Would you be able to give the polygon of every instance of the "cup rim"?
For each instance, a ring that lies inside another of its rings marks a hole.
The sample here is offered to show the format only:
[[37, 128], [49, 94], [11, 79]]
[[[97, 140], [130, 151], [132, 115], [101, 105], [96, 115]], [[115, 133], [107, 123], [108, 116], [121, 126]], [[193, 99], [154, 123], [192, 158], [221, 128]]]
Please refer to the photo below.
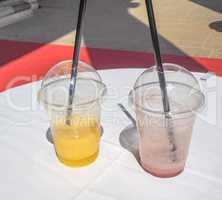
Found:
[[[130, 90], [128, 97], [129, 102], [131, 106], [135, 109], [135, 108], [139, 108], [141, 111], [150, 113], [158, 115], [163, 115], [167, 114], [163, 111], [160, 111], [146, 108], [140, 105], [134, 103], [134, 99], [133, 95], [137, 88], [141, 87], [139, 86], [136, 87], [135, 85], [143, 74], [153, 70], [156, 69], [157, 66], [155, 65], [153, 66], [152, 66], [141, 73], [138, 78], [137, 78], [132, 90]], [[173, 112], [168, 113], [173, 116], [176, 116], [194, 112], [200, 112], [204, 107], [206, 103], [206, 101], [205, 96], [201, 90], [197, 90], [196, 88], [196, 90], [199, 94], [201, 97], [201, 103], [197, 106], [192, 109], [186, 109], [185, 111]], [[196, 78], [190, 71], [183, 67], [179, 65], [172, 63], [163, 63], [163, 66], [167, 66], [167, 65], [175, 67], [179, 69], [182, 69], [193, 78], [196, 79]], [[152, 84], [155, 82], [149, 82], [151, 83], [146, 83], [146, 85]], [[157, 83], [156, 81], [155, 83]]]
[[[77, 80], [90, 80], [94, 81], [98, 84], [102, 86], [102, 88], [100, 94], [98, 95], [93, 99], [89, 101], [87, 101], [83, 103], [74, 104], [70, 105], [67, 104], [67, 105], [58, 104], [50, 102], [49, 102], [43, 97], [42, 93], [44, 89], [52, 84], [54, 84], [54, 82], [51, 82], [45, 85], [43, 89], [43, 87], [41, 87], [38, 93], [38, 101], [45, 106], [50, 106], [59, 109], [72, 109], [72, 110], [77, 108], [80, 107], [86, 106], [94, 103], [95, 102], [100, 100], [107, 92], [107, 87], [102, 81], [94, 80], [96, 79], [84, 78], [77, 78]], [[62, 78], [64, 79], [60, 79], [60, 81], [66, 79], [68, 78]]]
[[[39, 91], [38, 96], [39, 102], [40, 102], [44, 105], [50, 106], [56, 108], [58, 108], [63, 109], [61, 108], [68, 109], [75, 109], [75, 107], [77, 107], [86, 106], [91, 104], [99, 100], [106, 94], [107, 90], [107, 88], [105, 84], [101, 81], [95, 80], [96, 79], [84, 78], [77, 78], [77, 80], [91, 80], [97, 82], [97, 84], [101, 85], [102, 87], [100, 95], [99, 95], [95, 98], [89, 101], [87, 101], [83, 103], [74, 104], [70, 105], [63, 105], [49, 102], [44, 98], [42, 98], [42, 91], [47, 87], [52, 84], [54, 84], [54, 82], [51, 82], [45, 85], [43, 89], [42, 86]], [[68, 78], [63, 78], [64, 80]], [[61, 78], [60, 80], [62, 80]]]
[[[133, 92], [134, 94], [135, 89], [132, 89], [129, 93], [128, 98], [129, 96], [129, 102], [131, 106], [135, 109], [135, 108], [139, 108], [139, 110], [140, 110], [147, 113], [152, 113], [158, 115], [163, 115], [167, 114], [163, 111], [160, 111], [146, 108], [138, 104], [135, 104], [133, 98], [134, 100], [133, 96]], [[189, 109], [184, 110], [186, 111], [173, 112], [169, 112], [170, 115], [172, 116], [181, 115], [189, 113], [192, 113], [196, 111], [200, 111], [199, 112], [204, 108], [205, 104], [205, 98], [204, 94], [200, 91], [199, 90], [199, 95], [201, 95], [201, 100], [202, 98], [201, 104], [200, 104], [192, 109], [193, 110]], [[152, 84], [151, 82], [150, 84]]]
[[[90, 69], [95, 70], [96, 74], [98, 78], [94, 79], [95, 78], [82, 77], [78, 77], [77, 80], [88, 80], [95, 81], [97, 84], [102, 86], [101, 88], [101, 92], [94, 98], [92, 100], [86, 101], [83, 103], [81, 103], [69, 105], [56, 104], [56, 103], [49, 102], [44, 98], [43, 97], [42, 92], [45, 88], [59, 80], [66, 80], [67, 78], [66, 76], [62, 77], [64, 78], [56, 79], [53, 81], [45, 84], [43, 79], [41, 83], [41, 87], [38, 93], [38, 101], [44, 105], [49, 106], [51, 106], [55, 108], [66, 109], [75, 109], [75, 107], [87, 106], [88, 105], [101, 99], [107, 92], [107, 86], [104, 84], [100, 75], [92, 66], [80, 60], [79, 59], [78, 63], [81, 64]], [[45, 76], [52, 70], [53, 72], [53, 69], [61, 65], [69, 63], [72, 64], [73, 61], [69, 59], [70, 60], [64, 60], [57, 63], [51, 68], [48, 71]]]

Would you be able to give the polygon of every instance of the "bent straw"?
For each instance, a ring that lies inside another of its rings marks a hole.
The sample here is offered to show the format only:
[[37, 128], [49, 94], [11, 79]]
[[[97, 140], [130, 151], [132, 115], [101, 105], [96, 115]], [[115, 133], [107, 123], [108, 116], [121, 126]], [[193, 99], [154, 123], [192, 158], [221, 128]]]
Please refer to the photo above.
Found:
[[80, 47], [82, 31], [82, 24], [85, 16], [86, 10], [86, 6], [87, 0], [80, 0], [79, 10], [78, 17], [76, 32], [75, 39], [74, 49], [72, 63], [71, 76], [69, 90], [68, 107], [66, 119], [66, 124], [71, 125], [70, 116], [72, 113], [72, 109], [73, 99], [75, 94], [76, 82], [78, 70], [78, 66], [79, 56]]
[[176, 154], [175, 154], [177, 147], [176, 147], [174, 135], [173, 128], [170, 123], [170, 117], [171, 119], [170, 112], [170, 106], [167, 91], [165, 76], [161, 58], [160, 48], [155, 18], [154, 11], [153, 7], [152, 0], [145, 0], [146, 4], [147, 13], [150, 26], [150, 30], [151, 34], [152, 42], [154, 50], [155, 57], [157, 68], [158, 75], [161, 91], [163, 107], [165, 115], [165, 117], [167, 121], [168, 134], [169, 140], [171, 147], [171, 152], [175, 153], [173, 155], [172, 161], [176, 161]]

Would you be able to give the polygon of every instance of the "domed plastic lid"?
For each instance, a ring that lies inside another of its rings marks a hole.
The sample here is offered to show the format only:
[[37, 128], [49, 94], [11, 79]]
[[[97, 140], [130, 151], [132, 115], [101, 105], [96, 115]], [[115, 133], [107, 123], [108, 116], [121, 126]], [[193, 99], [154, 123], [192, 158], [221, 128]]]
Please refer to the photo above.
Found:
[[[204, 96], [202, 92], [198, 81], [193, 74], [184, 68], [178, 65], [165, 63], [167, 64], [163, 64], [165, 77], [166, 80], [168, 97], [170, 105], [170, 110], [171, 114], [179, 114], [199, 110], [204, 104]], [[158, 114], [163, 114], [164, 112], [163, 108], [162, 95], [160, 87], [158, 74], [156, 66], [155, 66], [148, 69], [141, 74], [136, 81], [134, 87], [129, 96], [129, 100], [135, 109], [139, 109], [141, 110]]]
[[[67, 110], [68, 104], [68, 100], [70, 81], [71, 75], [72, 61], [65, 61], [59, 63], [49, 70], [45, 76], [43, 80], [41, 85], [41, 89], [39, 93], [39, 100], [46, 106], [51, 106], [63, 108], [65, 107]], [[96, 70], [91, 66], [83, 62], [79, 62], [78, 67], [78, 71], [76, 85], [75, 95], [72, 107], [83, 106], [94, 102], [102, 97], [106, 92], [106, 86], [102, 83], [102, 79]]]
[[[69, 78], [71, 77], [72, 61], [70, 60], [66, 60], [68, 61], [63, 61], [57, 64], [49, 70], [42, 81], [41, 87], [43, 88], [46, 84], [47, 85], [55, 79], [60, 78]], [[83, 62], [79, 61], [78, 66], [78, 74], [77, 78], [79, 78], [92, 79], [97, 81], [102, 82], [102, 80], [100, 76], [96, 70], [91, 66]]]

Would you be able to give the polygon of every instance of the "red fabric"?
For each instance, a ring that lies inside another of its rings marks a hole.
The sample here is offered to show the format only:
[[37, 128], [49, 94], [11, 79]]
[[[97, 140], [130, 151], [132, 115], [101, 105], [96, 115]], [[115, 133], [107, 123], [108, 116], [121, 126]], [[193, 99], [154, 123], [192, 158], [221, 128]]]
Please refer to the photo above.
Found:
[[[69, 46], [56, 45], [52, 44], [41, 44], [35, 43], [0, 40], [0, 91], [4, 91], [8, 88], [17, 86], [22, 84], [41, 79], [48, 70], [57, 63], [64, 60], [71, 59], [72, 57], [73, 48]], [[154, 65], [154, 61], [152, 53], [139, 52], [123, 51], [107, 49], [87, 48], [81, 48], [80, 59], [85, 62], [89, 63], [97, 69], [129, 68], [142, 68]], [[164, 62], [169, 62], [179, 64], [193, 71], [213, 71], [222, 76], [222, 59], [218, 59], [199, 57], [194, 57], [170, 55], [163, 55]]]

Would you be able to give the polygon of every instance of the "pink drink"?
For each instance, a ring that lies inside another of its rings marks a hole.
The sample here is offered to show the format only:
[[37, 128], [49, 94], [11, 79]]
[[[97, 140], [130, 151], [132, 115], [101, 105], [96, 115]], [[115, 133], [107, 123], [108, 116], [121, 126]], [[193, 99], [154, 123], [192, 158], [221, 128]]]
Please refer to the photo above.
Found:
[[149, 69], [142, 73], [135, 83], [134, 87], [129, 96], [129, 101], [135, 110], [137, 123], [137, 129], [139, 136], [139, 151], [141, 164], [144, 169], [154, 175], [160, 177], [171, 177], [176, 175], [183, 171], [187, 159], [192, 133], [197, 111], [204, 105], [204, 96], [200, 89], [198, 82], [190, 72], [179, 66], [172, 64], [164, 64], [168, 95], [170, 106], [170, 113], [166, 114], [163, 110], [162, 94], [160, 88], [159, 81], [155, 67]]
[[[177, 115], [172, 115], [171, 119], [166, 119], [164, 113], [146, 112], [139, 109], [136, 111], [137, 117], [137, 124], [139, 135], [139, 145], [141, 164], [145, 170], [157, 176], [162, 177], [169, 177], [174, 176], [178, 174], [183, 171], [187, 157], [188, 153], [189, 146], [191, 138], [193, 126], [195, 119], [195, 113], [186, 109], [183, 104], [179, 104], [174, 101], [176, 97], [174, 99], [170, 98], [170, 103], [171, 109], [174, 113], [182, 111], [182, 113]], [[156, 110], [162, 106], [161, 96], [160, 89], [157, 85], [153, 85], [148, 91], [150, 91], [146, 93], [142, 93], [141, 96], [144, 105], [148, 107], [152, 107], [152, 109]], [[170, 87], [180, 88], [180, 91], [173, 91], [179, 94], [187, 90], [191, 90], [188, 86], [172, 83]], [[172, 149], [172, 145], [175, 145], [176, 149], [174, 150]], [[169, 135], [171, 131], [172, 135]]]
[[178, 174], [183, 171], [187, 157], [188, 153], [189, 146], [191, 139], [193, 123], [194, 123], [194, 117], [184, 119], [180, 119], [183, 121], [179, 121], [173, 123], [174, 142], [176, 145], [176, 151], [172, 151], [172, 145], [169, 140], [168, 129], [165, 127], [152, 126], [151, 124], [141, 124], [139, 120], [138, 125], [138, 131], [140, 135], [139, 140], [139, 148], [141, 163], [144, 169], [154, 175], [161, 177], [169, 177], [174, 176]]

